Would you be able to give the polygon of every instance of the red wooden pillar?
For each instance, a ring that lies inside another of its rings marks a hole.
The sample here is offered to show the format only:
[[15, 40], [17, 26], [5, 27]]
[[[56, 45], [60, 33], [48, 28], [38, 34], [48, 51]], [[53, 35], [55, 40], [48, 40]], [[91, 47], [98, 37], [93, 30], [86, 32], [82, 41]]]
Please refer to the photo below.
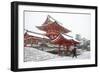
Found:
[[59, 45], [58, 50], [58, 55], [61, 55], [61, 45]]
[[64, 55], [66, 55], [66, 45], [63, 45], [64, 49], [63, 52], [64, 50]]

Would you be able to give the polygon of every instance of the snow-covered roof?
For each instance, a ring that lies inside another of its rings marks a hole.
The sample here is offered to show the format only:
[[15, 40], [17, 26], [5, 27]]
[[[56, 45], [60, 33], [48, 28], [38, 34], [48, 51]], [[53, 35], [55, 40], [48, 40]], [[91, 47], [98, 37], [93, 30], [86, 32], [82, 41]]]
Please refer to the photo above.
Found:
[[[61, 23], [60, 23], [52, 17], [49, 15], [48, 15], [46, 20], [42, 26], [37, 26], [37, 28], [39, 28], [40, 30], [47, 31], [49, 29], [51, 30], [50, 27], [53, 29], [54, 26], [54, 29], [59, 30], [59, 31], [62, 31], [63, 33], [68, 33], [68, 32], [71, 32], [71, 31], [64, 27], [62, 25], [60, 25]], [[47, 26], [46, 25], [47, 25]], [[49, 27], [49, 28], [48, 28]], [[55, 28], [56, 27], [56, 28]], [[57, 28], [57, 29], [56, 29]]]
[[79, 42], [81, 41], [79, 41], [74, 38], [73, 39], [74, 41]]
[[62, 34], [63, 37], [69, 40], [73, 40], [77, 42], [80, 42], [74, 38], [70, 37], [66, 35]]
[[62, 26], [62, 27], [66, 27], [64, 26], [63, 25], [63, 24], [52, 17], [53, 16], [48, 15], [47, 17], [50, 21], [55, 22], [56, 22]]
[[50, 21], [55, 22], [56, 20], [49, 15], [47, 17]]
[[60, 35], [59, 35], [53, 40], [51, 41], [53, 42], [57, 41], [60, 37]]
[[49, 38], [44, 35], [43, 36], [40, 32], [40, 34], [38, 33], [39, 34], [32, 32], [26, 32], [30, 35], [35, 36], [37, 37], [49, 39]]
[[73, 38], [66, 35], [62, 34], [63, 37], [69, 40], [73, 39]]

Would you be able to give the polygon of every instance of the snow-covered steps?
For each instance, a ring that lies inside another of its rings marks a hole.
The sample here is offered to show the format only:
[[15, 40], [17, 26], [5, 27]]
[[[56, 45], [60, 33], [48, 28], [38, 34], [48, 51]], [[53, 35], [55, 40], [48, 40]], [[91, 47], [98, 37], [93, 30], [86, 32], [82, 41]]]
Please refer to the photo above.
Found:
[[58, 58], [59, 56], [53, 54], [43, 51], [41, 51], [37, 49], [29, 47], [25, 47], [24, 50], [24, 62], [33, 61], [43, 61], [51, 59]]

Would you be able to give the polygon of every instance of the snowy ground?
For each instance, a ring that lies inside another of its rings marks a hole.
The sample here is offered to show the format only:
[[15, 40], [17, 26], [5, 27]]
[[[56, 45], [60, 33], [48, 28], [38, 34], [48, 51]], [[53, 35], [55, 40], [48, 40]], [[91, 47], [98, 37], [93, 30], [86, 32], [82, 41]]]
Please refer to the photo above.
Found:
[[25, 49], [24, 60], [25, 62], [30, 61], [42, 61], [50, 59], [58, 58], [58, 56], [53, 54], [42, 51], [39, 50], [34, 48], [26, 47], [28, 48], [23, 48]]
[[90, 59], [90, 52], [86, 51], [85, 50], [82, 54], [77, 56], [77, 59], [75, 56], [74, 58], [71, 56], [65, 56], [53, 59], [50, 59], [50, 61], [59, 61], [70, 60], [83, 59]]
[[26, 62], [31, 61], [37, 61], [35, 62], [40, 61], [47, 61], [45, 60], [49, 61], [47, 60], [52, 61], [58, 61], [63, 60], [61, 61], [65, 60], [69, 60], [82, 59], [90, 59], [90, 52], [88, 51], [84, 51], [80, 54], [82, 55], [78, 55], [77, 58], [73, 58], [70, 56], [58, 56], [47, 52], [38, 50], [38, 49], [28, 47], [23, 49], [25, 49], [24, 58], [25, 63]]

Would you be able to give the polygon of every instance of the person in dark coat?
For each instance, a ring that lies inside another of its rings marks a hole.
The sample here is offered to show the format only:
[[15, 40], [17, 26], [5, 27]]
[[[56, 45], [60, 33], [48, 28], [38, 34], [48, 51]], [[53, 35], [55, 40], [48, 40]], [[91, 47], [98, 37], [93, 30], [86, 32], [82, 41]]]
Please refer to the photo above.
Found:
[[76, 45], [72, 51], [72, 55], [73, 59], [75, 56], [77, 59], [77, 52], [76, 51], [77, 49]]

